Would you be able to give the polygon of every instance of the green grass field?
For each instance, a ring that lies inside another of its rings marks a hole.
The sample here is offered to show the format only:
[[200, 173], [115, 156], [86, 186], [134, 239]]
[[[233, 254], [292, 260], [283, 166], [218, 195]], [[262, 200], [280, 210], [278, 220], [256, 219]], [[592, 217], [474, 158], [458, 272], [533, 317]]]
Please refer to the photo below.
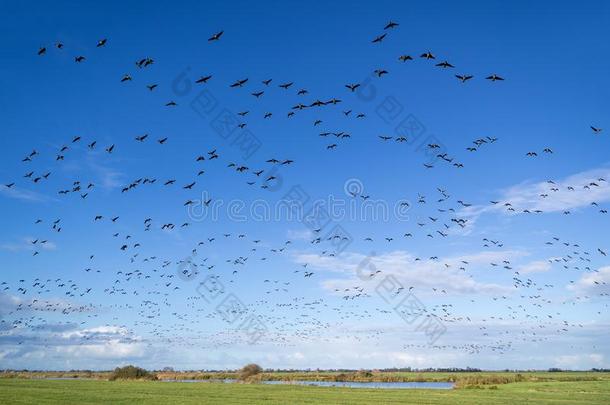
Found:
[[154, 381], [53, 380], [5, 378], [0, 380], [0, 404], [100, 404], [104, 403], [121, 404], [306, 404], [495, 404], [610, 404], [610, 380], [604, 378], [597, 381], [556, 381], [522, 382], [449, 390], [403, 390], [315, 387], [288, 385], [230, 384], [214, 383], [173, 383]]

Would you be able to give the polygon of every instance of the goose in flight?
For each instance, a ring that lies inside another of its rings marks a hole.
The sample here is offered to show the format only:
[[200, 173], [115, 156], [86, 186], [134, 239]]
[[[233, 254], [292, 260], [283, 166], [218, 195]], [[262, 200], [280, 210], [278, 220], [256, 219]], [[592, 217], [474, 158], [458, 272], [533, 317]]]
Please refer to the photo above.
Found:
[[243, 86], [248, 80], [248, 78], [245, 79], [239, 80], [238, 80], [234, 82], [234, 83], [229, 86], [232, 88], [239, 87], [243, 87]]
[[209, 76], [199, 76], [201, 77], [194, 82], [198, 84], [203, 83], [207, 83], [212, 77], [212, 75], [207, 75]]
[[462, 83], [464, 83], [469, 80], [473, 78], [473, 76], [471, 75], [455, 75], [455, 77], [459, 79]]
[[222, 35], [223, 35], [224, 31], [219, 31], [221, 32], [216, 33], [209, 38], [208, 37], [208, 41], [215, 41], [219, 40]]
[[486, 80], [489, 80], [493, 82], [498, 81], [502, 81], [505, 79], [495, 74], [493, 74], [487, 77], [486, 76]]
[[443, 68], [454, 68], [454, 66], [447, 61], [442, 61], [444, 62], [437, 63], [435, 66]]
[[385, 38], [387, 34], [385, 33], [379, 36], [378, 36], [371, 41], [373, 43], [378, 43], [382, 42], [384, 38]]
[[154, 60], [152, 58], [146, 57], [148, 58], [143, 58], [138, 61], [135, 63], [138, 68], [144, 68], [154, 64]]

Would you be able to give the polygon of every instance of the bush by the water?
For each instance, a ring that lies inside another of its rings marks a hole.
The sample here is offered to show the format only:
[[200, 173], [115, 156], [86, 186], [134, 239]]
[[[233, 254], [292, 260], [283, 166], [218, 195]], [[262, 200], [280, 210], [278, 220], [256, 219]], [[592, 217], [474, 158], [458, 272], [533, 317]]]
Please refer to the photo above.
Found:
[[246, 382], [255, 382], [261, 379], [259, 375], [264, 370], [258, 365], [253, 363], [245, 366], [240, 370], [239, 375], [239, 379]]
[[109, 378], [110, 381], [132, 379], [156, 380], [157, 378], [156, 374], [150, 372], [142, 368], [130, 365], [123, 367], [117, 367], [113, 372]]

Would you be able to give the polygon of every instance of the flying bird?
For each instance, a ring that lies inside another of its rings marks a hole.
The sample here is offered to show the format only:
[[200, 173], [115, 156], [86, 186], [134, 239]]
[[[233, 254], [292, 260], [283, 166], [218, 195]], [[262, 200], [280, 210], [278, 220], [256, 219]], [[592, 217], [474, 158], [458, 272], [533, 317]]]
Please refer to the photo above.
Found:
[[213, 35], [209, 38], [208, 37], [208, 41], [215, 41], [219, 40], [222, 35], [223, 35], [224, 31], [221, 31]]
[[455, 77], [459, 79], [462, 83], [464, 83], [469, 80], [473, 78], [473, 76], [471, 75], [455, 75]]
[[493, 74], [491, 75], [486, 77], [486, 79], [491, 81], [493, 82], [498, 81], [502, 81], [505, 79], [495, 74]]
[[382, 42], [384, 38], [385, 38], [387, 34], [383, 34], [374, 38], [371, 42], [374, 43], [378, 43]]

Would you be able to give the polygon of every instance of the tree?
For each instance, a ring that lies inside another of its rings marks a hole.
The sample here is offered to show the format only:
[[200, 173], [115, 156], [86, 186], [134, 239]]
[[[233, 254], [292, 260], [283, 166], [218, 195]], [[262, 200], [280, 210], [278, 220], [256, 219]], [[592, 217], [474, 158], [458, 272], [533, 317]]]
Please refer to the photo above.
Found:
[[252, 381], [256, 375], [260, 374], [263, 370], [259, 365], [252, 363], [245, 366], [240, 370], [239, 375], [239, 379], [243, 381]]

